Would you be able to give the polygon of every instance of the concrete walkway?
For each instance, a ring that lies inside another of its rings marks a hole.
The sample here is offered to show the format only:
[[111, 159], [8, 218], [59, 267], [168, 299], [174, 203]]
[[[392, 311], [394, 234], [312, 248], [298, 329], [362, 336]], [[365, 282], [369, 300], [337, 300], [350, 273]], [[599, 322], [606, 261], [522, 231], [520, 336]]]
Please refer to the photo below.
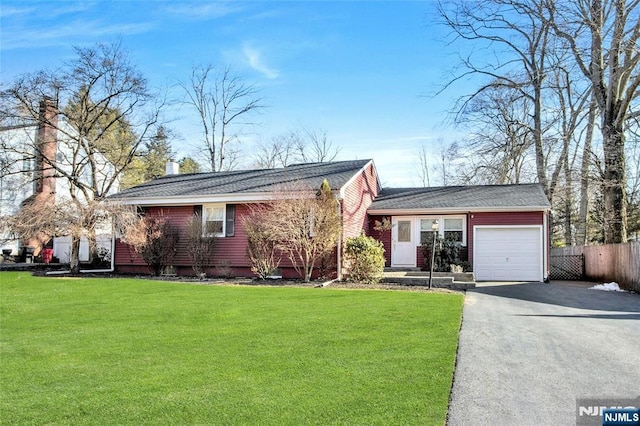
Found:
[[640, 295], [587, 289], [594, 284], [553, 282], [551, 284], [535, 283], [478, 283], [476, 288], [467, 291], [454, 382], [448, 416], [448, 425], [576, 425], [576, 399], [581, 398], [640, 398]]

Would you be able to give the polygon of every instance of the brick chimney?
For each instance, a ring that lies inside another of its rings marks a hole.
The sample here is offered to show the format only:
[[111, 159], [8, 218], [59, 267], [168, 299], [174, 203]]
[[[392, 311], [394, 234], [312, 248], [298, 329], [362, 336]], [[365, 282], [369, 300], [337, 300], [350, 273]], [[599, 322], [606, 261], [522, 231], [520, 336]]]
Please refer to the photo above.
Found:
[[[27, 204], [41, 214], [47, 214], [51, 212], [55, 203], [56, 181], [56, 172], [52, 164], [56, 163], [57, 144], [58, 109], [56, 104], [52, 99], [46, 98], [40, 102], [39, 118], [35, 144], [36, 151], [35, 155], [36, 159], [34, 177], [34, 194], [22, 203]], [[52, 237], [44, 232], [39, 232], [25, 241], [25, 245], [34, 248], [33, 255], [38, 255], [46, 243], [50, 241]]]
[[57, 151], [57, 138], [58, 110], [55, 101], [49, 98], [46, 98], [41, 101], [40, 106], [38, 126], [36, 140], [36, 161], [35, 192], [38, 194], [48, 195], [55, 194], [56, 187], [55, 174], [55, 170], [52, 164], [55, 164]]

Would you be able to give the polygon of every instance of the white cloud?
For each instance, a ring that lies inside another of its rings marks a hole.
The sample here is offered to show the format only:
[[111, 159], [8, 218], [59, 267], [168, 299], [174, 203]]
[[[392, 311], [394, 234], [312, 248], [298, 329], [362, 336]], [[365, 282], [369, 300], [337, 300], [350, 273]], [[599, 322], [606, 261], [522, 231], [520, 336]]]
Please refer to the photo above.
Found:
[[264, 60], [262, 56], [261, 52], [256, 49], [245, 43], [242, 50], [245, 57], [251, 67], [255, 70], [261, 73], [265, 76], [270, 79], [276, 79], [279, 75], [279, 71], [272, 68], [267, 65]]
[[100, 38], [106, 36], [117, 36], [137, 34], [146, 32], [153, 28], [153, 24], [147, 23], [123, 24], [109, 24], [105, 25], [101, 22], [97, 21], [75, 21], [68, 24], [49, 28], [45, 30], [41, 29], [26, 31], [23, 29], [17, 30], [7, 30], [3, 31], [3, 38], [1, 50], [62, 45], [68, 44], [70, 40], [75, 40], [80, 37], [86, 40], [93, 38]]
[[172, 4], [164, 9], [167, 13], [176, 17], [192, 20], [207, 20], [220, 18], [243, 10], [243, 7], [235, 3], [231, 3], [222, 1], [216, 1], [214, 2], [180, 2], [176, 4]]
[[22, 16], [31, 14], [37, 10], [33, 7], [21, 7], [3, 6], [0, 10], [0, 18], [14, 17], [18, 16]]

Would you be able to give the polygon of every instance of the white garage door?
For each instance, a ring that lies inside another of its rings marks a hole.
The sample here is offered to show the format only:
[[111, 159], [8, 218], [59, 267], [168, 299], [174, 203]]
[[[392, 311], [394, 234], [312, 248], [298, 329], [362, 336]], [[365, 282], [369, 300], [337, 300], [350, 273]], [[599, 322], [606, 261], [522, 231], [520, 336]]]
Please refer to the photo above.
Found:
[[511, 281], [542, 281], [543, 258], [542, 249], [542, 227], [484, 227], [476, 226], [474, 230], [474, 272], [477, 280]]

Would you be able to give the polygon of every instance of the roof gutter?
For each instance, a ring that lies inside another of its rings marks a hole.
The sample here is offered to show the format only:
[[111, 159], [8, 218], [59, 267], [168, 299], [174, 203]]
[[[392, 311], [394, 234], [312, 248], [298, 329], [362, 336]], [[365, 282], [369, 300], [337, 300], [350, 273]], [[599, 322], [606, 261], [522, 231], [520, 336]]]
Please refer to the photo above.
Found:
[[445, 213], [454, 214], [475, 213], [491, 211], [492, 212], [516, 212], [545, 211], [549, 211], [549, 206], [536, 206], [514, 207], [473, 207], [469, 208], [459, 207], [452, 207], [425, 209], [394, 209], [390, 208], [376, 209], [368, 209], [367, 213], [371, 215], [419, 215], [440, 214]]

